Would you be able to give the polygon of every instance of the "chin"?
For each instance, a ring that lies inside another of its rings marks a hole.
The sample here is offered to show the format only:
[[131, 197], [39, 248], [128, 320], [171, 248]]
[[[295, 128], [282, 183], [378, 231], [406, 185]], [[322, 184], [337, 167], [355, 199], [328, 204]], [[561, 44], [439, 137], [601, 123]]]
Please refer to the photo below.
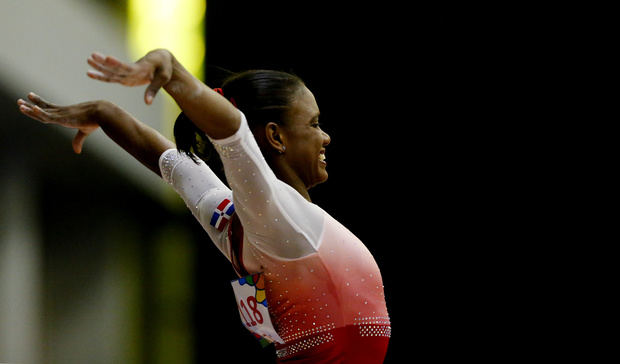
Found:
[[307, 189], [309, 189], [327, 181], [328, 177], [327, 173], [324, 173], [322, 177], [318, 179], [313, 183], [311, 183], [306, 186], [308, 186]]

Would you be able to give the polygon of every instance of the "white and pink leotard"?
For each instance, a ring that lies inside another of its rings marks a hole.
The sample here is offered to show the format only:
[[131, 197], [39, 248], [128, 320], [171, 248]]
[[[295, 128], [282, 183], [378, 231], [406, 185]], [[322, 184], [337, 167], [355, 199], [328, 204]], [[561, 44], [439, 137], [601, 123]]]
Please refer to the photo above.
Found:
[[[290, 186], [278, 179], [265, 161], [242, 113], [241, 126], [235, 134], [225, 139], [212, 141], [222, 160], [230, 189], [201, 161], [198, 165], [188, 157], [173, 149], [164, 152], [160, 158], [160, 167], [164, 180], [173, 186], [220, 250], [233, 264], [239, 274], [252, 273], [264, 273], [265, 288], [271, 321], [285, 344], [275, 344], [279, 363], [382, 363], [386, 352], [391, 331], [380, 270], [370, 252], [358, 238], [319, 207], [308, 201]], [[241, 246], [235, 247], [230, 236], [231, 217], [235, 214], [238, 218], [243, 231], [238, 238]]]

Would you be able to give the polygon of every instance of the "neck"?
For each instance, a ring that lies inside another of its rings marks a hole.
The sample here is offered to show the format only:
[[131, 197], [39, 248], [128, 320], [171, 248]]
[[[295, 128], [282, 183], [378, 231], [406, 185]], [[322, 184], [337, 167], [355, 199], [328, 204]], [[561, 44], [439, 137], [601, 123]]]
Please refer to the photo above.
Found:
[[308, 189], [305, 184], [294, 171], [290, 168], [288, 164], [284, 162], [284, 158], [280, 158], [280, 156], [276, 156], [276, 157], [272, 159], [272, 163], [270, 165], [278, 179], [279, 179], [294, 188], [298, 192], [307, 200], [311, 203], [311, 199], [309, 194]]

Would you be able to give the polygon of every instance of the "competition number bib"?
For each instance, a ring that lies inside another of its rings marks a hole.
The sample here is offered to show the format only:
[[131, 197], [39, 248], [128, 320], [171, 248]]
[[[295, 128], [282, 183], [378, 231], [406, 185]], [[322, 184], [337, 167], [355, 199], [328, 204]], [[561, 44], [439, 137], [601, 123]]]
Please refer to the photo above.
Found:
[[264, 277], [261, 273], [249, 275], [240, 279], [232, 280], [231, 282], [240, 314], [241, 320], [245, 327], [257, 337], [264, 346], [274, 341], [283, 344], [285, 343], [276, 332], [270, 319], [265, 292]]

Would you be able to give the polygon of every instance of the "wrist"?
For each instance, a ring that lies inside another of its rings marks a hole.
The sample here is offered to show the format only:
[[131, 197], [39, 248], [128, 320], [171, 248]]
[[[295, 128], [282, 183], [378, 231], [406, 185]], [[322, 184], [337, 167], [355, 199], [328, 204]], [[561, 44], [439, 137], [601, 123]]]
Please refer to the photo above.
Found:
[[109, 121], [114, 119], [114, 115], [118, 114], [119, 107], [111, 102], [104, 100], [99, 100], [95, 101], [91, 101], [90, 110], [89, 116], [91, 120], [95, 121], [98, 125], [103, 126]]
[[183, 98], [189, 96], [195, 91], [195, 79], [175, 57], [169, 52], [170, 58], [171, 72], [169, 81], [162, 87], [174, 98], [178, 97]]

